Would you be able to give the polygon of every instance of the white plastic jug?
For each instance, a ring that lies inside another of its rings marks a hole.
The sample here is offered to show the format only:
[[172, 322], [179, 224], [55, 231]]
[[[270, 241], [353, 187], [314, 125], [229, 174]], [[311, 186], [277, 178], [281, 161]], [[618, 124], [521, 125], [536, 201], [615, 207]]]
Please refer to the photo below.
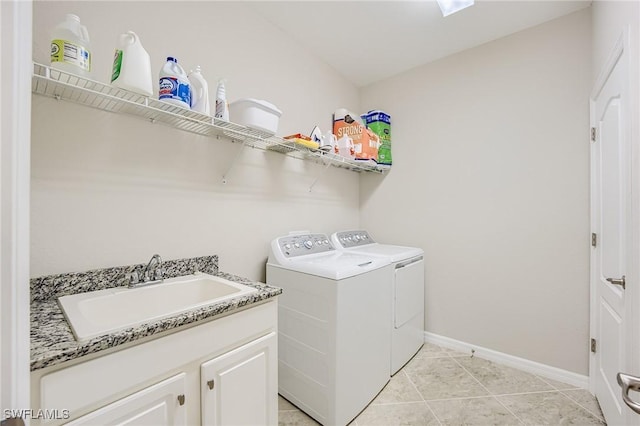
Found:
[[129, 31], [120, 35], [118, 39], [118, 45], [115, 51], [111, 81], [112, 85], [118, 87], [148, 96], [152, 96], [153, 92], [153, 80], [149, 55], [143, 47], [137, 34], [132, 31]]
[[191, 87], [186, 73], [183, 68], [179, 65], [174, 57], [167, 57], [167, 61], [164, 65], [159, 74], [159, 100], [173, 104], [190, 109], [191, 105]]
[[71, 14], [67, 14], [65, 20], [56, 26], [52, 32], [51, 41], [51, 66], [59, 70], [90, 78], [91, 66], [91, 51], [89, 35], [86, 27], [80, 24], [80, 19], [77, 15]]
[[334, 146], [334, 153], [350, 159], [354, 159], [356, 152], [354, 142], [352, 138], [346, 135], [343, 136], [343, 137], [337, 140]]
[[197, 66], [195, 71], [191, 71], [188, 77], [190, 83], [192, 87], [192, 94], [191, 109], [195, 111], [210, 115], [210, 104], [209, 99], [208, 84], [202, 75], [200, 66]]
[[327, 131], [327, 133], [321, 137], [321, 141], [319, 145], [319, 149], [326, 151], [330, 151], [333, 150], [337, 143], [337, 139], [335, 135], [330, 131]]

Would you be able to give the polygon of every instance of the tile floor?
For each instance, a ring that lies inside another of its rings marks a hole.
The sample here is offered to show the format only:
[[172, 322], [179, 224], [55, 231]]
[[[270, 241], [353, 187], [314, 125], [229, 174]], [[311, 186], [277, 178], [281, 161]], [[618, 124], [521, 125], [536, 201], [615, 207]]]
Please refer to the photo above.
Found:
[[[382, 425], [387, 426], [404, 425], [605, 425], [597, 400], [588, 391], [488, 361], [426, 343], [419, 353], [400, 371], [396, 374], [368, 407], [352, 422], [351, 426]], [[279, 426], [318, 425], [315, 421], [279, 396]]]

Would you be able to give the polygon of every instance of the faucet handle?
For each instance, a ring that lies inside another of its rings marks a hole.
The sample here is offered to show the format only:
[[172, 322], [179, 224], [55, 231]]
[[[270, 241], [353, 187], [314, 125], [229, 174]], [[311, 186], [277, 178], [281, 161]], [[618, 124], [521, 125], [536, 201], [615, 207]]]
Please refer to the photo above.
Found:
[[140, 278], [138, 272], [134, 270], [133, 270], [126, 275], [126, 281], [127, 279], [129, 285], [137, 284], [140, 282]]
[[154, 274], [154, 280], [163, 280], [164, 278], [165, 269], [162, 267], [160, 266], [156, 268]]

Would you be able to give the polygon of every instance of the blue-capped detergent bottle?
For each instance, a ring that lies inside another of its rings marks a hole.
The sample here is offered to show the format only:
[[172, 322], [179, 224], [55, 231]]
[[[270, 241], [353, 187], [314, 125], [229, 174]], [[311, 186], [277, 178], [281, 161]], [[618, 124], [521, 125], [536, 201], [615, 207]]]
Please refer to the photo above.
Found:
[[182, 107], [190, 109], [191, 105], [191, 87], [186, 73], [174, 57], [167, 57], [167, 61], [159, 72], [159, 100], [177, 105]]

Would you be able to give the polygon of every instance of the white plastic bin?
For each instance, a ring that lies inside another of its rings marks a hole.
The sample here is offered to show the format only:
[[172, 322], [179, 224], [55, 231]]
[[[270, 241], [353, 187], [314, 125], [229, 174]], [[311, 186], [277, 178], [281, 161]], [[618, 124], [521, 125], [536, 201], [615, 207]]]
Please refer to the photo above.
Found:
[[248, 98], [235, 101], [229, 105], [230, 117], [231, 121], [242, 125], [274, 135], [277, 131], [279, 120], [282, 113], [276, 106], [266, 101]]

